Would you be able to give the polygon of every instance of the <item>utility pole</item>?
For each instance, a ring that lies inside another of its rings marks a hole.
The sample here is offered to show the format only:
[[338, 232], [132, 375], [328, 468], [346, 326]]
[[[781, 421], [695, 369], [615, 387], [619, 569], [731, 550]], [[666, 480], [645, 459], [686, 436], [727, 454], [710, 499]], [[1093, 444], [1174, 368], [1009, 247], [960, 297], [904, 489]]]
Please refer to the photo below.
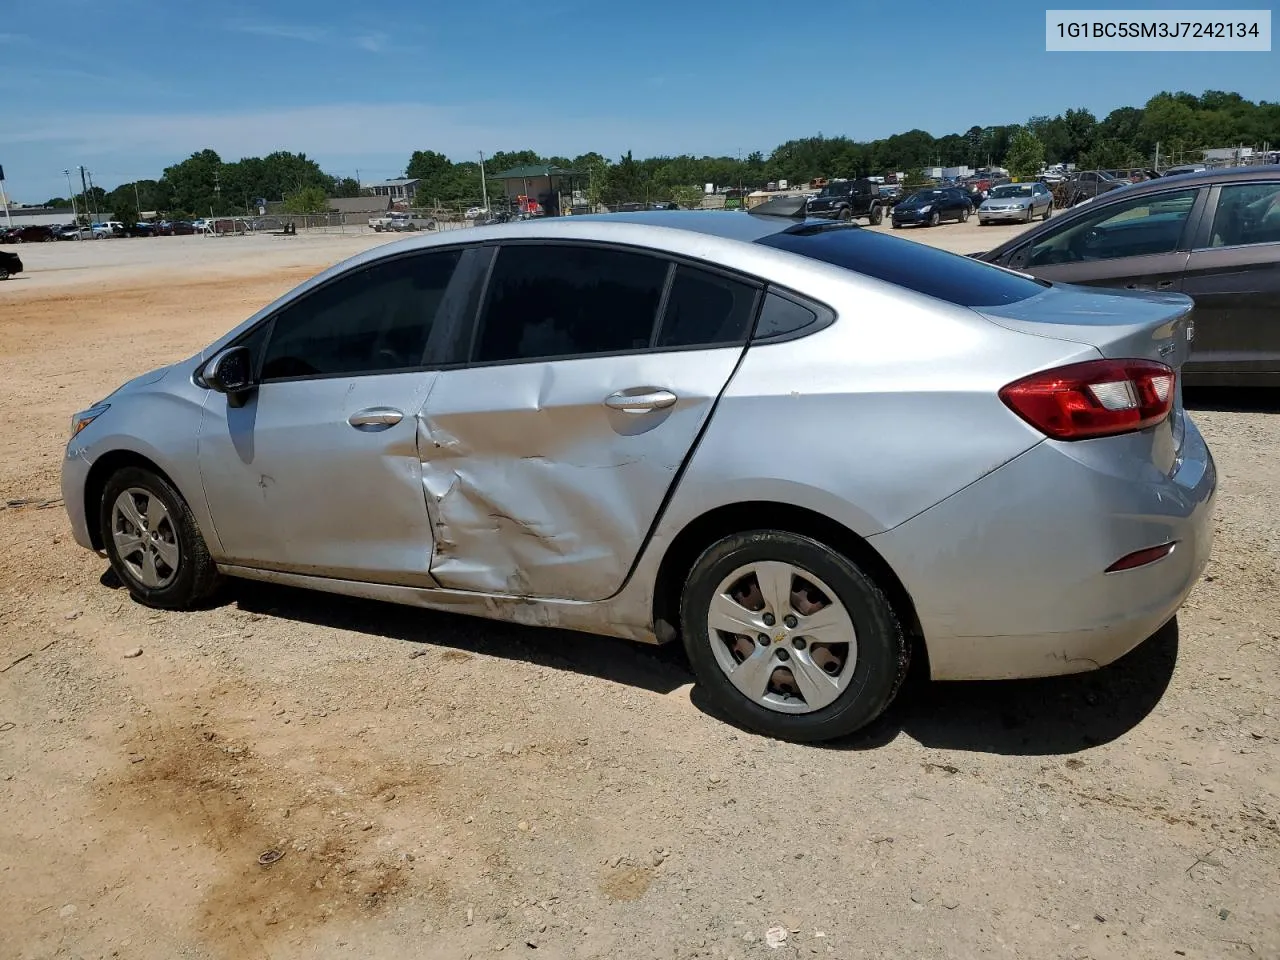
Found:
[[84, 166], [80, 164], [79, 169], [82, 185], [82, 205], [84, 209], [86, 217], [90, 219], [91, 223], [97, 219], [92, 216], [89, 202], [88, 189], [85, 179], [86, 175]]
[[487, 188], [484, 167], [484, 162], [483, 151], [479, 151], [480, 165], [480, 175], [482, 191], [482, 207], [486, 212], [488, 209]]
[[136, 179], [133, 184], [135, 195], [135, 209], [141, 219], [142, 213], [137, 184]]
[[4, 178], [3, 167], [0, 165], [0, 203], [3, 203], [6, 219], [6, 225], [11, 228], [12, 226], [12, 219], [7, 196], [4, 189]]
[[93, 203], [94, 216], [95, 220], [99, 219], [102, 211], [99, 210], [96, 205], [96, 198], [92, 192], [95, 189], [93, 184], [91, 171], [86, 171], [90, 190], [90, 197]]
[[73, 208], [73, 220], [78, 228], [79, 224], [77, 207], [73, 188], [71, 182], [69, 169], [64, 169], [64, 174], [67, 180], [68, 192]]

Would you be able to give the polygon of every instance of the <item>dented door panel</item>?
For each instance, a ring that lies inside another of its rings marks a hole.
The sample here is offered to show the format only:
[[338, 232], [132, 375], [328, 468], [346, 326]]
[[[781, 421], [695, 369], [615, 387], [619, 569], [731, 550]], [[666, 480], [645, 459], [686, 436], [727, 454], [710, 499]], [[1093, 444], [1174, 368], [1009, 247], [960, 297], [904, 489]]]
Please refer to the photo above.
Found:
[[[418, 418], [423, 481], [434, 528], [435, 553], [430, 571], [443, 588], [496, 594], [587, 601], [608, 598], [620, 588], [702, 426], [741, 356], [742, 346], [692, 351], [546, 361], [442, 371]], [[653, 396], [635, 402], [650, 406], [619, 409], [606, 405], [606, 399], [621, 392], [632, 396], [665, 391], [675, 395], [674, 403]]]
[[[429, 371], [341, 378], [328, 378], [263, 384], [242, 408], [229, 408], [224, 396], [212, 394], [206, 405], [199, 438], [200, 473], [211, 515], [224, 551], [223, 562], [336, 578], [430, 587], [431, 527], [424, 501], [415, 417], [438, 374]], [[404, 414], [396, 423], [385, 423], [385, 410]]]

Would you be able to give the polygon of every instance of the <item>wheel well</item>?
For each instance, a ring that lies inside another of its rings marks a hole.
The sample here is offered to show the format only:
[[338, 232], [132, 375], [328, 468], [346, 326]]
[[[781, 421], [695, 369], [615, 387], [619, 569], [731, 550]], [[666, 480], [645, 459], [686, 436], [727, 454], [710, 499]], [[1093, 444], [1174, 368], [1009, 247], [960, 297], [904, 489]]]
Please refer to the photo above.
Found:
[[127, 467], [138, 467], [154, 472], [177, 490], [170, 477], [157, 465], [145, 456], [132, 451], [118, 450], [100, 456], [93, 464], [86, 479], [84, 490], [85, 519], [92, 545], [96, 549], [101, 550], [105, 547], [98, 521], [99, 508], [106, 485], [110, 477], [118, 471]]
[[653, 620], [656, 634], [663, 643], [679, 636], [680, 603], [683, 586], [694, 564], [703, 551], [723, 537], [747, 530], [776, 529], [810, 537], [837, 551], [860, 567], [888, 597], [905, 631], [917, 649], [912, 652], [924, 657], [923, 632], [912, 599], [899, 577], [867, 541], [841, 524], [821, 514], [796, 506], [766, 501], [738, 503], [718, 508], [701, 516], [684, 528], [667, 549], [658, 571], [653, 598]]

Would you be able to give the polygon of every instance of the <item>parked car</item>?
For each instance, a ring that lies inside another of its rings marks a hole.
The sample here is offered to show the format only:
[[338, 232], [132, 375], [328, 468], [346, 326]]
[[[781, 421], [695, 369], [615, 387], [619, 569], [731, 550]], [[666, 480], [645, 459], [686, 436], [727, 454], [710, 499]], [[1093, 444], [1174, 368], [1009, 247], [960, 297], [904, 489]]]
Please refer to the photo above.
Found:
[[1011, 221], [1028, 223], [1038, 216], [1046, 220], [1053, 215], [1053, 195], [1044, 183], [1036, 181], [1024, 183], [1008, 183], [993, 188], [987, 199], [982, 202], [977, 211], [980, 225], [984, 226], [996, 221]]
[[467, 209], [463, 217], [468, 220], [475, 220], [487, 216], [489, 212], [487, 208], [477, 207], [472, 207]]
[[94, 235], [92, 229], [87, 226], [68, 225], [62, 228], [57, 235], [57, 239], [62, 240], [86, 240], [93, 239]]
[[51, 227], [43, 225], [28, 224], [7, 229], [2, 236], [3, 242], [10, 243], [51, 242], [55, 240], [57, 235]]
[[1280, 166], [1257, 166], [1212, 170], [1145, 181], [1096, 198], [977, 256], [1052, 281], [1167, 293], [1186, 293], [1195, 299], [1195, 336], [1185, 374], [1186, 384], [1209, 386], [1280, 386], [1280, 191]]
[[915, 191], [893, 207], [891, 219], [893, 228], [899, 228], [905, 225], [919, 225], [936, 226], [944, 219], [952, 219], [965, 223], [973, 210], [973, 205], [964, 191], [953, 187], [936, 187]]
[[1126, 177], [1116, 177], [1106, 171], [1095, 170], [1076, 173], [1062, 185], [1067, 201], [1067, 206], [1073, 206], [1086, 200], [1091, 200], [1100, 195], [1110, 191], [1131, 185], [1131, 181]]
[[[696, 211], [582, 216], [414, 237], [365, 251], [307, 281], [189, 358], [137, 377], [75, 416], [61, 471], [64, 502], [77, 543], [101, 551], [137, 601], [163, 609], [188, 609], [211, 594], [222, 576], [245, 577], [506, 620], [655, 642], [682, 640], [706, 697], [736, 722], [774, 737], [814, 741], [844, 735], [868, 723], [890, 704], [919, 642], [936, 679], [1034, 677], [1094, 669], [1119, 657], [1170, 619], [1199, 577], [1210, 551], [1216, 468], [1177, 390], [1192, 301], [1062, 287], [857, 226], [808, 219], [798, 198], [783, 217], [774, 201], [740, 215]], [[761, 454], [768, 437], [780, 438], [782, 454]]]
[[23, 271], [23, 262], [17, 254], [9, 251], [0, 251], [0, 280], [7, 280], [12, 276]]
[[91, 228], [95, 239], [101, 239], [125, 236], [126, 231], [123, 223], [118, 221], [108, 221], [100, 223], [94, 223]]
[[865, 179], [829, 181], [816, 195], [809, 198], [808, 213], [813, 217], [848, 221], [852, 219], [865, 219], [872, 224], [882, 223], [887, 200], [882, 195], [880, 185]]
[[431, 217], [409, 214], [394, 214], [381, 229], [396, 232], [412, 232], [422, 230], [435, 230], [437, 226], [436, 220]]

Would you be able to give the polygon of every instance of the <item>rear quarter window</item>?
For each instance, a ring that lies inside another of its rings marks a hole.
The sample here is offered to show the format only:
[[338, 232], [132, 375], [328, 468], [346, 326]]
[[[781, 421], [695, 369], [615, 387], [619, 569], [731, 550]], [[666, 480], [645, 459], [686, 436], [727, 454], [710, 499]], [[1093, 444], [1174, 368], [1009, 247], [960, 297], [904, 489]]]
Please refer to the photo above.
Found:
[[950, 253], [912, 241], [879, 235], [856, 227], [776, 233], [760, 239], [758, 243], [838, 266], [950, 303], [966, 307], [990, 307], [1018, 302], [1036, 296], [1049, 286], [1047, 282], [1015, 274], [974, 259]]

